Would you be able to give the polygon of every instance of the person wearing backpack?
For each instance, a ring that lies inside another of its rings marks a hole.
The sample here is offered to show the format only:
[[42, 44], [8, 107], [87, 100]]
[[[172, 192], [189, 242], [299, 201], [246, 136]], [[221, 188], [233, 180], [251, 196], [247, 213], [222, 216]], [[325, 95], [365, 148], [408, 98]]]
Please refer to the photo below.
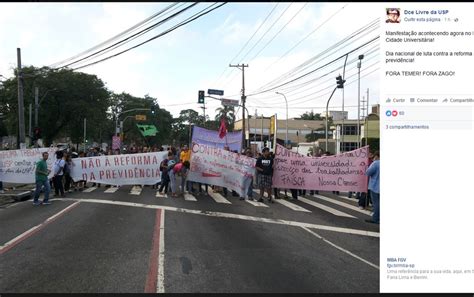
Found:
[[59, 196], [59, 192], [61, 193], [61, 197], [65, 197], [63, 183], [65, 161], [63, 158], [64, 154], [63, 151], [57, 151], [56, 154], [57, 159], [54, 164], [53, 167], [53, 174], [54, 172], [53, 180], [54, 188], [56, 197]]

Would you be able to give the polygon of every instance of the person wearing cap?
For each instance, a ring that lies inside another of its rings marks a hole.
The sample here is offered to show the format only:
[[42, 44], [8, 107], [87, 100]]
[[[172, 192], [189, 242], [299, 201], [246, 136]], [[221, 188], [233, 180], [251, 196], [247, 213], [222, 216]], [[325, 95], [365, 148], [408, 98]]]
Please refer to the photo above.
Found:
[[262, 151], [263, 156], [257, 159], [256, 165], [256, 169], [259, 173], [259, 179], [260, 197], [259, 202], [263, 202], [264, 191], [268, 192], [267, 193], [269, 202], [273, 203], [272, 196], [272, 181], [273, 167], [274, 161], [270, 155], [269, 148], [265, 147]]
[[386, 12], [387, 16], [386, 24], [387, 23], [400, 23], [400, 12], [398, 8], [387, 8]]

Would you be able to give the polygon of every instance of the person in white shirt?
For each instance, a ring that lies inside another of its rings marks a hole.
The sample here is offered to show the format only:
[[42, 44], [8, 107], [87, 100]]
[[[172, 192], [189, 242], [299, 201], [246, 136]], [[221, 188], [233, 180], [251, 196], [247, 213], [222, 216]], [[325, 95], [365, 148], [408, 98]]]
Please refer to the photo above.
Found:
[[54, 172], [53, 180], [54, 188], [56, 197], [59, 196], [59, 192], [61, 193], [61, 197], [65, 197], [63, 183], [65, 160], [63, 159], [64, 155], [63, 151], [58, 151], [57, 150], [56, 155], [57, 160], [55, 162], [53, 166], [53, 174]]

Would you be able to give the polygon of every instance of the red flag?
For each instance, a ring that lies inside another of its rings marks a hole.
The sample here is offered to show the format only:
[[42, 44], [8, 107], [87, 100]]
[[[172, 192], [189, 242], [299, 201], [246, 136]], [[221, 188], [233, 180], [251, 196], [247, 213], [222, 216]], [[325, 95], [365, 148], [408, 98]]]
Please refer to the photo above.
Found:
[[221, 121], [219, 131], [219, 136], [221, 139], [225, 137], [227, 132], [226, 123], [224, 118], [221, 118]]

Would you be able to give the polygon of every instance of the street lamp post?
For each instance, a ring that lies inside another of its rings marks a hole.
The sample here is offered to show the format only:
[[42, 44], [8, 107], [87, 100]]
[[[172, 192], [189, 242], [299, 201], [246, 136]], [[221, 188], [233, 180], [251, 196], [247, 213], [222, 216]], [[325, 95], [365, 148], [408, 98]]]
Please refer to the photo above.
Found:
[[277, 92], [275, 93], [281, 95], [284, 97], [286, 104], [286, 128], [285, 145], [287, 148], [288, 144], [288, 102], [286, 97], [283, 93]]
[[329, 103], [333, 95], [337, 88], [338, 87], [335, 87], [330, 96], [327, 102], [326, 109], [326, 121], [325, 134], [326, 140], [325, 144], [326, 152], [328, 151], [328, 120], [329, 116], [328, 109]]
[[360, 76], [361, 62], [364, 57], [364, 55], [359, 55], [359, 61], [357, 65], [358, 71], [358, 123], [357, 127], [358, 143], [358, 147], [359, 149], [361, 145], [360, 138], [361, 140], [360, 129]]

